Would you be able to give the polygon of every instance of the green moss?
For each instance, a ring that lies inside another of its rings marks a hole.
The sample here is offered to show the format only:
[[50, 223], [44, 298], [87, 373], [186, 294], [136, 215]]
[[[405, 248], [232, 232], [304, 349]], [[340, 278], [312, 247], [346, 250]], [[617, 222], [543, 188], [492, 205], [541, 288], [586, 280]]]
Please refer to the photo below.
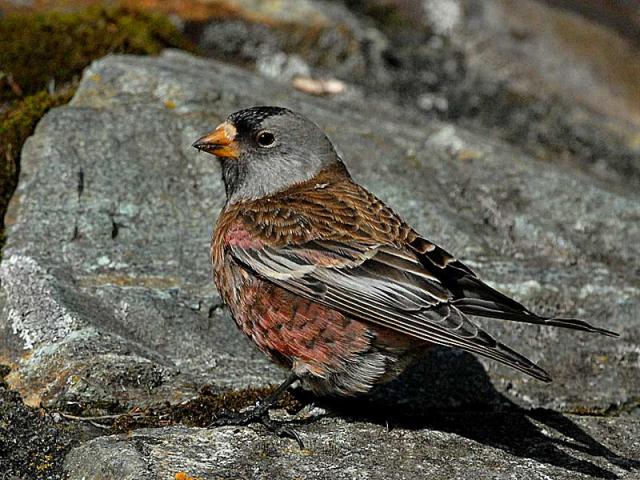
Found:
[[162, 48], [171, 47], [193, 50], [191, 46], [167, 18], [159, 15], [140, 12], [121, 8], [95, 8], [73, 13], [18, 14], [8, 16], [0, 21], [0, 37], [4, 46], [0, 50], [0, 63], [3, 80], [0, 89], [0, 100], [15, 98], [20, 91], [24, 95], [33, 94], [54, 84], [67, 82], [80, 75], [81, 71], [92, 61], [110, 53], [157, 54]]

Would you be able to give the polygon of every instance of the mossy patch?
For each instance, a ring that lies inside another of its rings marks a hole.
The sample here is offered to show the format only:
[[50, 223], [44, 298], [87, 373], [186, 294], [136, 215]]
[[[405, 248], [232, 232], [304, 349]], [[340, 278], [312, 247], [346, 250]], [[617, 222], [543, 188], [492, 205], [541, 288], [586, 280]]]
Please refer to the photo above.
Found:
[[164, 48], [170, 47], [193, 50], [192, 46], [166, 17], [119, 7], [115, 8], [96, 8], [70, 13], [52, 12], [41, 14], [19, 14], [9, 15], [0, 22], [0, 36], [3, 40], [3, 46], [0, 50], [0, 65], [2, 81], [0, 85], [0, 100], [16, 98], [17, 94], [28, 95], [75, 79], [91, 61], [111, 53], [156, 54]]
[[11, 369], [6, 365], [4, 365], [0, 364], [0, 388], [6, 388], [6, 383], [3, 379], [10, 373]]
[[[120, 416], [115, 419], [112, 425], [113, 429], [119, 432], [124, 432], [143, 427], [156, 427], [180, 424], [191, 427], [205, 427], [220, 415], [226, 412], [237, 412], [254, 405], [268, 396], [273, 392], [275, 387], [251, 388], [214, 393], [205, 386], [198, 397], [178, 405], [168, 405], [163, 408], [150, 409]], [[274, 408], [283, 408], [290, 412], [294, 412], [302, 408], [303, 404], [295, 395], [286, 391]]]
[[640, 397], [634, 397], [621, 404], [612, 404], [606, 407], [590, 406], [577, 406], [566, 410], [564, 413], [566, 413], [583, 416], [605, 416], [607, 417], [625, 415], [637, 415], [640, 411]]

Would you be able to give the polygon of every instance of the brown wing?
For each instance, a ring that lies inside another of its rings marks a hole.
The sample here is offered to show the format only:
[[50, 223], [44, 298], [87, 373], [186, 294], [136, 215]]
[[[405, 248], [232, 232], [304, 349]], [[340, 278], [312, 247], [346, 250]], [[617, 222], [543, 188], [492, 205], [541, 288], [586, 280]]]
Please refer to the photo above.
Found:
[[544, 371], [519, 354], [500, 343], [469, 321], [465, 315], [447, 299], [447, 292], [435, 281], [420, 273], [420, 264], [407, 259], [397, 250], [384, 246], [361, 248], [320, 241], [315, 241], [292, 248], [279, 248], [246, 249], [231, 246], [232, 254], [245, 268], [287, 290], [348, 315], [409, 335], [427, 342], [458, 348], [477, 353], [504, 363], [545, 381], [551, 380]]
[[468, 320], [464, 311], [476, 314], [595, 331], [601, 331], [581, 321], [543, 318], [536, 316], [517, 303], [482, 283], [470, 269], [437, 246], [421, 238], [380, 201], [364, 189], [347, 180], [335, 183], [321, 181], [313, 185], [301, 185], [277, 196], [242, 206], [244, 222], [252, 237], [261, 241], [248, 247], [237, 243], [227, 246], [239, 263], [256, 274], [292, 292], [360, 319], [433, 343], [460, 348], [492, 358], [545, 381], [550, 381], [548, 374], [525, 358], [497, 341]]

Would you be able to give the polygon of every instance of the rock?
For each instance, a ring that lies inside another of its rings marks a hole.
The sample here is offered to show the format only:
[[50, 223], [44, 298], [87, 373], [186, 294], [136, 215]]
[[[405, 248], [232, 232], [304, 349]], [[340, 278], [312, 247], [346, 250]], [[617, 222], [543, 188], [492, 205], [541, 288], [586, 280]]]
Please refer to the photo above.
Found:
[[[48, 112], [24, 147], [19, 188], [13, 198], [0, 278], [6, 301], [0, 320], [0, 360], [14, 368], [6, 381], [32, 405], [73, 412], [119, 412], [180, 402], [195, 396], [204, 384], [216, 391], [277, 383], [283, 376], [235, 328], [212, 285], [207, 246], [224, 194], [216, 161], [190, 147], [192, 141], [238, 108], [265, 103], [287, 105], [311, 117], [327, 131], [356, 177], [426, 235], [458, 255], [487, 280], [544, 314], [574, 314], [621, 333], [620, 339], [488, 320], [481, 322], [499, 338], [548, 369], [557, 382], [547, 386], [490, 361], [448, 349], [437, 349], [400, 379], [364, 399], [328, 404], [342, 418], [356, 418], [355, 424], [329, 417], [301, 428], [311, 448], [321, 452], [290, 470], [311, 475], [313, 467], [327, 472], [338, 451], [357, 452], [351, 472], [371, 471], [378, 461], [392, 479], [405, 452], [413, 452], [402, 465], [414, 473], [447, 469], [452, 479], [461, 472], [534, 468], [539, 478], [577, 472], [602, 478], [620, 477], [640, 454], [637, 440], [638, 421], [627, 413], [637, 412], [640, 395], [640, 365], [638, 361], [640, 298], [637, 259], [640, 253], [639, 193], [632, 183], [620, 183], [533, 158], [506, 144], [446, 122], [422, 123], [420, 114], [388, 103], [311, 97], [242, 70], [169, 50], [159, 57], [109, 56], [89, 67], [71, 104]], [[281, 473], [300, 457], [291, 444], [247, 429], [200, 430], [174, 427], [163, 430], [140, 430], [127, 437], [106, 437], [81, 446], [67, 460], [70, 478], [122, 475], [167, 478], [182, 468], [190, 475], [213, 475], [212, 461], [199, 460], [202, 452], [220, 461], [222, 477], [236, 470], [267, 479], [274, 471], [251, 472], [235, 460], [240, 448], [250, 451], [254, 463], [263, 451], [278, 458]], [[556, 412], [621, 414], [616, 418], [580, 418]], [[559, 449], [539, 421], [558, 431], [564, 446]], [[383, 457], [367, 456], [371, 444], [385, 447]], [[78, 464], [89, 452], [97, 460], [87, 467]], [[385, 438], [385, 421], [400, 427]]]
[[[559, 8], [551, 8], [544, 2], [525, 0], [516, 5], [507, 0], [492, 0], [488, 2], [477, 2], [477, 13], [464, 34], [467, 43], [474, 38], [483, 44], [470, 55], [470, 60], [477, 68], [491, 70], [490, 76], [507, 65], [503, 75], [509, 78], [509, 84], [521, 92], [536, 96], [551, 92], [572, 103], [578, 103], [614, 118], [619, 117], [640, 127], [640, 95], [637, 87], [640, 74], [640, 60], [637, 54], [638, 35], [620, 35], [625, 28], [616, 28], [612, 17], [618, 15], [626, 7], [612, 5], [608, 8], [595, 2], [560, 2], [566, 5], [582, 3], [582, 9], [575, 4], [575, 10], [583, 10], [584, 16]], [[626, 25], [630, 30], [635, 28], [633, 15], [628, 15]], [[628, 14], [635, 9], [636, 18], [640, 12], [638, 5], [627, 5]]]
[[[444, 479], [500, 478], [556, 479], [600, 478], [633, 479], [639, 464], [637, 460], [640, 420], [628, 422], [610, 418], [543, 416], [534, 419], [514, 414], [496, 418], [484, 415], [478, 417], [446, 418], [440, 424], [448, 425], [441, 430], [397, 428], [389, 430], [385, 425], [360, 422], [349, 423], [327, 417], [304, 428], [305, 450], [299, 450], [290, 440], [277, 438], [258, 428], [189, 429], [182, 427], [138, 430], [129, 435], [103, 437], [84, 444], [70, 453], [64, 466], [70, 480], [101, 478], [136, 479], [140, 478], [161, 479], [178, 478], [175, 473], [182, 472], [197, 478], [241, 478], [264, 479], [280, 478], [349, 479], [360, 478], [379, 479], [433, 478]], [[614, 442], [606, 441], [613, 429], [620, 438]]]

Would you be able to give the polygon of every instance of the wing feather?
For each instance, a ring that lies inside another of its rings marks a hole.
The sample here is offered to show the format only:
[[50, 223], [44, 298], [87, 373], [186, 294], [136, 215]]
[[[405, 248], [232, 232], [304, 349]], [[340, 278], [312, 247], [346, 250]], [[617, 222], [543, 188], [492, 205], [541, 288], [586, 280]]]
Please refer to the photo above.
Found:
[[[247, 268], [287, 290], [355, 317], [428, 342], [458, 348], [483, 355], [509, 365], [544, 381], [550, 381], [548, 374], [521, 355], [497, 341], [470, 321], [456, 306], [451, 304], [448, 292], [437, 283], [414, 272], [415, 266], [403, 270], [409, 260], [396, 261], [404, 256], [389, 254], [389, 247], [339, 246], [333, 243], [324, 249], [321, 241], [315, 241], [310, 245], [302, 245], [297, 247], [252, 249], [232, 248], [233, 256]], [[328, 252], [326, 260], [322, 258], [323, 252]]]

